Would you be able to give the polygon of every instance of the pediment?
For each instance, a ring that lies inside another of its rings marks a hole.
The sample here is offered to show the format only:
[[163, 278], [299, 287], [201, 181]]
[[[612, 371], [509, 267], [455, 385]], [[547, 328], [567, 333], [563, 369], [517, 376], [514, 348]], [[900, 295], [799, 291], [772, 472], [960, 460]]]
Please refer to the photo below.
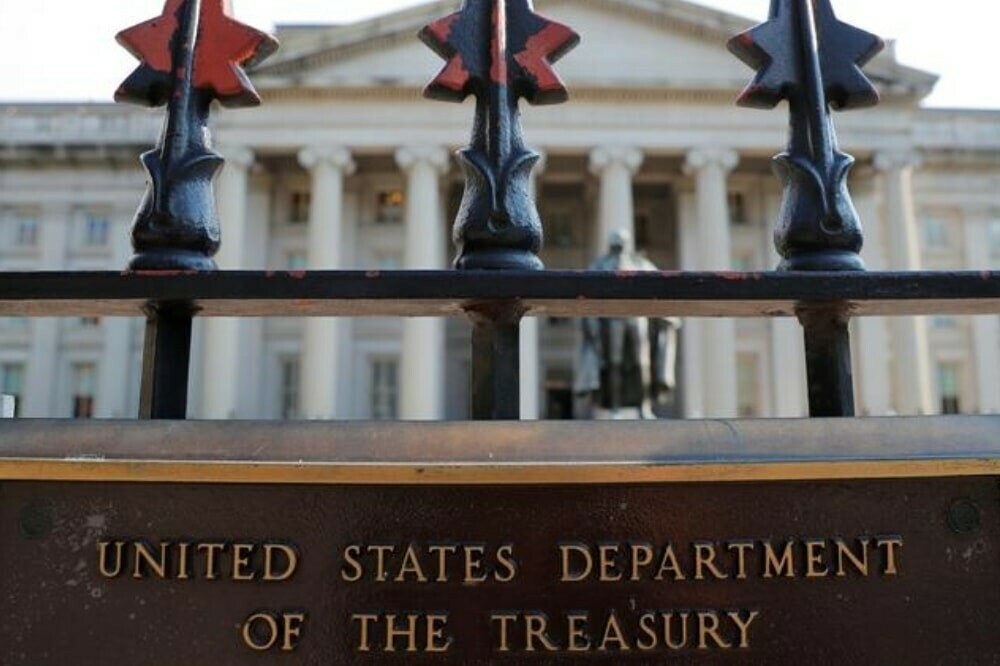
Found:
[[[739, 90], [749, 81], [753, 73], [727, 51], [725, 40], [752, 24], [749, 20], [679, 0], [536, 0], [537, 11], [574, 28], [582, 36], [582, 44], [559, 63], [557, 69], [572, 89], [658, 88], [704, 90]], [[273, 63], [260, 69], [255, 76], [262, 88], [312, 88], [421, 87], [441, 68], [442, 61], [416, 39], [416, 32], [426, 23], [456, 9], [458, 1], [438, 1], [354, 26], [297, 28], [289, 32], [288, 50]], [[873, 78], [885, 89], [922, 96], [930, 91], [936, 78], [900, 65], [889, 55], [878, 58], [869, 68]]]

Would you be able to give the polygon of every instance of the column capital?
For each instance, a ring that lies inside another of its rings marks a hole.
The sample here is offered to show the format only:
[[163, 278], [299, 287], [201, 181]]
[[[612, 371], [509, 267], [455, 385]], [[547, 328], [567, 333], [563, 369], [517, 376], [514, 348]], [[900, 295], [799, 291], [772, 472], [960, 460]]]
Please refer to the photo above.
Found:
[[233, 145], [224, 145], [216, 148], [223, 156], [227, 164], [233, 167], [246, 171], [250, 169], [254, 164], [256, 160], [256, 156], [253, 150], [245, 146]]
[[417, 165], [423, 164], [433, 167], [440, 175], [444, 175], [450, 169], [450, 154], [445, 148], [438, 146], [408, 146], [398, 149], [395, 156], [396, 163], [403, 171], [408, 172]]
[[321, 165], [328, 165], [346, 175], [352, 175], [356, 169], [356, 165], [349, 150], [342, 146], [311, 146], [301, 150], [298, 154], [298, 160], [301, 166], [310, 171]]
[[596, 175], [600, 175], [613, 165], [622, 165], [633, 175], [638, 171], [645, 159], [644, 154], [637, 148], [625, 146], [614, 146], [612, 147], [599, 147], [592, 150], [589, 157], [589, 170]]
[[876, 170], [881, 172], [896, 171], [900, 171], [908, 169], [918, 169], [923, 163], [923, 157], [915, 150], [907, 148], [900, 148], [880, 151], [874, 154], [873, 164]]
[[688, 152], [683, 169], [687, 175], [692, 175], [710, 167], [718, 168], [727, 173], [731, 171], [739, 164], [740, 156], [738, 152], [733, 149], [712, 147], [713, 148], [694, 148]]

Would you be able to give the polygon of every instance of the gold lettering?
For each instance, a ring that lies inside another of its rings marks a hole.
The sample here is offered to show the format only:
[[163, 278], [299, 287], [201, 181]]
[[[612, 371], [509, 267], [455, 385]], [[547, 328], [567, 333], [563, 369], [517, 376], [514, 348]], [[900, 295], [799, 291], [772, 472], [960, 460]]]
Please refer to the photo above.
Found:
[[[345, 563], [341, 570], [341, 578], [346, 582], [353, 583], [361, 580], [364, 572], [363, 567], [357, 558], [361, 555], [362, 546], [358, 545], [349, 545], [344, 550], [343, 556]], [[354, 573], [348, 574], [346, 568], [348, 566], [352, 567]]]
[[218, 555], [222, 552], [225, 547], [225, 543], [216, 542], [214, 543], [202, 543], [197, 546], [197, 551], [205, 554], [205, 580], [216, 580], [219, 574], [217, 569]]
[[655, 555], [654, 550], [650, 544], [631, 544], [631, 558], [632, 564], [630, 580], [634, 582], [640, 581], [640, 570], [652, 564]]
[[302, 626], [306, 620], [306, 615], [299, 613], [283, 615], [284, 637], [282, 647], [282, 651], [290, 652], [296, 649], [298, 642], [301, 637]]
[[687, 612], [680, 613], [680, 617], [682, 633], [680, 641], [676, 642], [672, 640], [672, 626], [675, 615], [672, 611], [671, 613], [662, 614], [664, 627], [664, 636], [667, 647], [671, 650], [677, 651], [682, 650], [687, 646], [689, 639], [689, 622], [690, 614]]
[[541, 644], [543, 649], [549, 652], [555, 652], [559, 651], [559, 646], [555, 644], [547, 634], [548, 618], [542, 613], [525, 613], [524, 617], [526, 628], [525, 651], [530, 652], [536, 651], [535, 642], [536, 638]]
[[822, 539], [804, 539], [803, 542], [806, 552], [806, 578], [819, 578], [829, 576], [829, 569], [824, 564], [824, 557], [826, 550], [826, 541]]
[[370, 636], [369, 627], [370, 623], [377, 622], [379, 618], [379, 615], [363, 614], [354, 614], [351, 618], [352, 622], [360, 622], [358, 649], [359, 652], [370, 652], [371, 648], [369, 640]]
[[253, 544], [233, 544], [233, 556], [232, 579], [235, 581], [252, 581], [256, 577], [256, 573], [250, 566], [250, 558], [255, 547]]
[[487, 574], [477, 575], [477, 572], [482, 571], [482, 559], [485, 552], [485, 547], [481, 546], [464, 546], [463, 549], [465, 557], [465, 576], [464, 581], [466, 584], [475, 583], [477, 584], [486, 582], [488, 578]]
[[849, 561], [858, 573], [864, 576], [869, 576], [868, 557], [868, 550], [870, 543], [870, 539], [866, 538], [860, 538], [856, 541], [861, 545], [860, 555], [856, 555], [850, 548], [846, 541], [841, 538], [833, 539], [837, 549], [838, 566], [836, 575], [844, 578], [847, 574], [845, 564], [845, 560]]
[[[593, 567], [593, 558], [588, 547], [580, 544], [559, 545], [562, 558], [562, 571], [561, 582], [580, 582], [586, 580], [591, 574]], [[572, 552], [582, 556], [585, 565], [582, 569], [575, 572], [571, 572], [570, 561]]]
[[145, 563], [147, 569], [152, 572], [155, 576], [161, 579], [166, 578], [167, 559], [169, 543], [164, 542], [160, 544], [159, 551], [159, 559], [156, 559], [149, 545], [143, 542], [135, 542], [133, 545], [135, 559], [133, 577], [135, 579], [142, 579], [144, 575], [142, 571], [142, 564]]
[[453, 642], [453, 638], [449, 637], [445, 639], [444, 633], [449, 617], [445, 614], [429, 614], [426, 619], [427, 625], [427, 634], [425, 652], [432, 653], [443, 653], [449, 650]]
[[490, 618], [491, 622], [499, 621], [500, 625], [500, 632], [498, 652], [504, 653], [510, 651], [508, 636], [508, 623], [514, 622], [518, 619], [518, 615], [510, 613], [493, 613]]
[[663, 553], [660, 564], [659, 570], [654, 580], [661, 581], [665, 579], [665, 572], [672, 571], [673, 581], [684, 581], [686, 578], [681, 569], [672, 545], [668, 543]]
[[451, 545], [433, 545], [428, 547], [428, 553], [436, 554], [437, 558], [438, 572], [435, 580], [439, 583], [444, 583], [448, 581], [447, 568], [447, 556], [457, 552], [457, 546]]
[[386, 555], [394, 553], [394, 546], [377, 545], [367, 547], [367, 553], [376, 553], [376, 582], [386, 582], [388, 579], [386, 568]]
[[616, 569], [616, 564], [615, 559], [619, 551], [619, 546], [615, 545], [600, 545], [598, 549], [599, 556], [600, 582], [617, 582], [623, 580], [623, 574]]
[[497, 562], [499, 566], [506, 570], [506, 573], [502, 574], [498, 571], [493, 575], [496, 581], [502, 583], [508, 583], [512, 581], [517, 577], [518, 571], [517, 563], [514, 559], [513, 554], [513, 550], [514, 546], [511, 544], [507, 544], [500, 547], [497, 551]]
[[749, 632], [750, 626], [759, 615], [759, 611], [754, 611], [750, 612], [745, 620], [741, 617], [740, 612], [731, 612], [726, 613], [735, 624], [740, 632], [740, 642], [739, 647], [742, 649], [750, 649]]
[[894, 537], [879, 537], [876, 541], [876, 546], [880, 549], [884, 551], [884, 557], [885, 565], [883, 569], [883, 574], [887, 576], [894, 576], [898, 574], [897, 561], [898, 550], [903, 547], [904, 542], [902, 537], [892, 536]]
[[795, 578], [793, 540], [788, 540], [785, 544], [784, 549], [780, 558], [776, 554], [770, 542], [763, 542], [764, 550], [764, 567], [763, 578], [772, 578], [783, 575], [787, 578]]
[[642, 651], [650, 651], [655, 650], [658, 644], [657, 636], [655, 630], [656, 615], [652, 613], [646, 613], [641, 616], [639, 620], [639, 626], [640, 630], [648, 640], [641, 638], [637, 639], [636, 644], [637, 648]]
[[177, 580], [189, 580], [189, 549], [191, 544], [184, 542], [180, 542], [178, 545], [178, 553], [177, 555], [178, 565]]
[[735, 551], [737, 560], [737, 571], [736, 580], [747, 580], [747, 553], [752, 552], [754, 547], [754, 542], [750, 540], [737, 540], [728, 542], [727, 549], [731, 552]]
[[697, 612], [699, 631], [699, 635], [698, 648], [702, 650], [709, 650], [708, 641], [709, 636], [713, 640], [718, 647], [722, 649], [727, 649], [731, 648], [731, 644], [727, 643], [718, 633], [719, 625], [719, 618], [716, 612]]
[[[277, 642], [279, 638], [279, 628], [277, 620], [270, 613], [257, 613], [249, 618], [243, 625], [242, 636], [245, 644], [252, 650], [262, 652], [270, 650]], [[267, 632], [267, 637], [265, 642], [258, 642], [259, 637], [255, 631], [255, 625], [259, 625], [262, 622]]]
[[705, 580], [704, 569], [708, 569], [715, 578], [720, 580], [727, 579], [729, 576], [721, 572], [715, 564], [716, 552], [714, 544], [709, 542], [697, 542], [693, 544], [695, 555], [695, 580]]
[[[102, 576], [106, 578], [116, 578], [121, 574], [123, 561], [122, 554], [126, 542], [116, 541], [114, 542], [102, 541], [98, 543], [99, 553], [99, 569]], [[114, 558], [114, 565], [113, 569], [109, 564], [108, 555], [109, 546], [113, 545], [115, 553]]]
[[[298, 562], [298, 552], [294, 547], [283, 544], [266, 544], [263, 546], [264, 552], [264, 573], [263, 580], [270, 582], [280, 582], [288, 580], [292, 577], [297, 570]], [[284, 571], [279, 573], [276, 571], [275, 558], [275, 553], [282, 553], [287, 563]]]
[[590, 640], [586, 632], [586, 627], [589, 617], [587, 613], [567, 613], [568, 633], [568, 651], [573, 652], [585, 652], [591, 649], [591, 645]]
[[423, 583], [429, 582], [420, 565], [414, 545], [410, 545], [406, 550], [404, 556], [399, 572], [395, 579], [396, 582], [405, 582], [407, 574], [414, 574], [416, 582]]
[[385, 652], [396, 652], [395, 644], [397, 638], [405, 638], [407, 646], [404, 650], [408, 653], [412, 653], [417, 651], [417, 614], [408, 614], [405, 617], [407, 625], [403, 628], [397, 628], [396, 624], [397, 616], [394, 614], [385, 614], [386, 632], [386, 639]]
[[630, 651], [630, 648], [626, 641], [616, 613], [612, 611], [606, 624], [602, 641], [598, 648], [599, 651], [609, 651], [608, 643], [612, 641], [618, 644], [617, 651], [624, 652]]

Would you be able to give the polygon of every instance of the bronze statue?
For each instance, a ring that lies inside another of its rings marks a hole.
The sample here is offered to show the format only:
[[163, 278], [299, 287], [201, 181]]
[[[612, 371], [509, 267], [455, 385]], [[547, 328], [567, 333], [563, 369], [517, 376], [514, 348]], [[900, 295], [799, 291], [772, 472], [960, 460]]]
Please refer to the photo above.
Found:
[[[632, 414], [644, 419], [656, 418], [654, 404], [668, 403], [676, 388], [677, 333], [680, 327], [680, 320], [675, 318], [588, 318], [582, 320], [574, 386], [577, 402], [578, 417], [592, 418], [603, 413], [612, 418], [625, 418]], [[631, 234], [625, 230], [617, 230], [610, 235], [608, 252], [597, 259], [588, 269], [597, 271], [655, 271], [658, 267], [633, 249]]]

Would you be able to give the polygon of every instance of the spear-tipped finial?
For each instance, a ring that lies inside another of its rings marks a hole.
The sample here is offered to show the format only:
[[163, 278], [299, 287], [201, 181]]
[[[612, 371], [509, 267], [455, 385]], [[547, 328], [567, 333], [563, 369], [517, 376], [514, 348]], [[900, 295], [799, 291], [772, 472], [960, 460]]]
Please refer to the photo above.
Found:
[[529, 177], [538, 155], [524, 146], [519, 114], [519, 101], [522, 97], [532, 104], [556, 104], [569, 98], [566, 88], [551, 65], [580, 42], [578, 35], [569, 28], [534, 13], [532, 0], [464, 0], [461, 10], [429, 25], [420, 32], [421, 39], [448, 62], [442, 71], [429, 85], [424, 94], [433, 99], [460, 102], [472, 94], [477, 98], [476, 117], [471, 145], [458, 154], [466, 175], [466, 190], [453, 235], [459, 252], [456, 267], [468, 269], [535, 269], [543, 267], [537, 256], [542, 240], [542, 228], [535, 205], [529, 194]]
[[122, 31], [116, 39], [141, 62], [115, 94], [116, 101], [154, 107], [168, 105], [167, 117], [158, 146], [141, 157], [148, 174], [148, 189], [137, 213], [132, 234], [135, 255], [129, 267], [139, 270], [208, 270], [216, 268], [212, 258], [220, 246], [220, 231], [211, 184], [223, 164], [223, 158], [209, 147], [208, 120], [211, 102], [216, 99], [226, 107], [254, 106], [261, 102], [243, 68], [259, 63], [277, 49], [276, 39], [233, 20], [230, 0], [167, 0], [161, 16]]
[[837, 20], [829, 0], [771, 0], [769, 20], [730, 40], [729, 50], [759, 72], [739, 98], [739, 105], [770, 109], [783, 100], [789, 100], [791, 132], [788, 150], [775, 158], [776, 171], [785, 184], [784, 202], [775, 238], [778, 250], [783, 257], [782, 270], [864, 270], [859, 254], [864, 241], [861, 226], [847, 187], [847, 177], [855, 160], [839, 150], [829, 108], [844, 110], [875, 105], [880, 100], [877, 90], [860, 69], [885, 47], [881, 38]]

